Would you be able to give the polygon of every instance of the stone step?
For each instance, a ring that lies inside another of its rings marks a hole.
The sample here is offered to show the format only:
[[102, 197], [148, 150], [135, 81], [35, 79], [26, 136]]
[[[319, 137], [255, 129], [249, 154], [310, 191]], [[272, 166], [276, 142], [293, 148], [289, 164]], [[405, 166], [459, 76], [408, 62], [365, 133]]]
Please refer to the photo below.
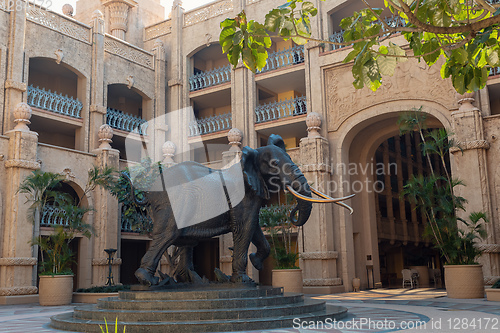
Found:
[[263, 287], [241, 288], [226, 288], [220, 287], [220, 290], [216, 287], [206, 290], [186, 290], [181, 288], [169, 290], [166, 292], [165, 290], [147, 291], [119, 291], [119, 299], [130, 300], [185, 300], [208, 299], [222, 299], [258, 297], [273, 296], [278, 296], [283, 294], [282, 288], [277, 288], [262, 286]]
[[243, 298], [211, 299], [181, 300], [126, 300], [115, 297], [102, 298], [97, 301], [98, 308], [105, 309], [140, 310], [185, 310], [234, 308], [257, 307], [269, 306], [295, 303], [302, 302], [304, 298], [303, 294], [293, 293], [286, 293], [282, 296], [247, 297]]
[[[347, 317], [347, 309], [339, 306], [326, 305], [326, 309], [319, 311], [297, 315], [291, 315], [278, 317], [252, 318], [228, 320], [193, 321], [169, 322], [136, 322], [128, 321], [118, 322], [118, 332], [123, 332], [123, 327], [126, 327], [126, 332], [130, 333], [149, 332], [153, 333], [176, 332], [212, 332], [268, 329], [283, 328], [291, 328], [295, 323], [303, 321], [324, 321], [328, 318], [338, 320]], [[99, 324], [104, 327], [104, 321], [91, 321], [86, 319], [74, 318], [72, 313], [65, 313], [51, 317], [51, 322], [50, 326], [56, 329], [83, 332], [100, 332]], [[108, 327], [110, 332], [114, 331], [114, 318], [109, 318]]]
[[305, 302], [274, 306], [243, 308], [233, 308], [229, 307], [222, 309], [182, 310], [166, 310], [156, 311], [144, 310], [140, 311], [136, 310], [118, 310], [100, 309], [93, 305], [86, 305], [75, 308], [74, 313], [75, 318], [91, 320], [102, 320], [105, 318], [114, 322], [117, 317], [119, 321], [144, 322], [152, 322], [167, 321], [171, 322], [194, 321], [220, 320], [225, 319], [229, 320], [272, 317], [276, 317], [298, 315], [305, 313], [317, 312], [325, 308], [325, 301], [306, 299]]

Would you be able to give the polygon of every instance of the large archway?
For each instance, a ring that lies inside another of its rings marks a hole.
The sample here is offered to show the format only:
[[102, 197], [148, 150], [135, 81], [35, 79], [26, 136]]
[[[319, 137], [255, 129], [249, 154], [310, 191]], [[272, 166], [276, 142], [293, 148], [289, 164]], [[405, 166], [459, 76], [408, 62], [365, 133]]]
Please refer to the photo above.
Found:
[[[400, 196], [401, 189], [412, 173], [425, 172], [426, 164], [419, 150], [419, 140], [412, 136], [400, 136], [397, 120], [402, 111], [414, 109], [414, 105], [408, 106], [386, 103], [363, 111], [348, 119], [339, 129], [341, 137], [337, 159], [342, 166], [337, 168], [340, 178], [343, 194], [352, 193], [358, 194], [351, 202], [355, 211], [352, 216], [344, 216], [345, 223], [352, 225], [352, 242], [346, 241], [347, 254], [345, 258], [350, 267], [350, 271], [344, 272], [344, 279], [355, 276], [361, 278], [363, 287], [374, 287], [376, 283], [382, 281], [384, 286], [397, 286], [401, 275], [401, 270], [410, 266], [422, 266], [439, 267], [439, 258], [429, 242], [423, 239], [422, 235], [425, 222], [412, 205]], [[427, 122], [428, 128], [450, 128], [448, 117], [442, 107], [426, 107], [421, 110], [428, 114]], [[408, 156], [414, 154], [415, 162], [408, 163]], [[350, 237], [349, 228], [346, 228], [346, 237]], [[353, 268], [351, 261], [355, 263]]]

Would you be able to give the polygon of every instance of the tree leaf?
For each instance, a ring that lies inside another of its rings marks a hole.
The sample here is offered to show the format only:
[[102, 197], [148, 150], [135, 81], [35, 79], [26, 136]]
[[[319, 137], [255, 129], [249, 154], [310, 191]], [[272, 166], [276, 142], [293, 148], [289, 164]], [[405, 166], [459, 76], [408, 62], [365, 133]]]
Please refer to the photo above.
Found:
[[394, 74], [395, 69], [397, 65], [397, 59], [393, 57], [389, 57], [381, 55], [377, 58], [377, 64], [381, 74], [384, 75], [393, 76]]

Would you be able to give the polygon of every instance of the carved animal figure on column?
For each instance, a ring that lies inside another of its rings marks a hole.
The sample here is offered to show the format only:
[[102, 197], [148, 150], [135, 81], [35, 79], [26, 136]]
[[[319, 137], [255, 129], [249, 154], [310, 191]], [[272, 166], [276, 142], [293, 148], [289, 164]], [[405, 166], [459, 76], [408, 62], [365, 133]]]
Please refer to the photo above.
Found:
[[[260, 271], [270, 252], [270, 246], [259, 225], [259, 212], [264, 200], [269, 198], [270, 193], [286, 189], [297, 197], [297, 204], [290, 216], [291, 222], [297, 226], [303, 225], [309, 218], [313, 202], [334, 202], [350, 209], [343, 201], [353, 196], [334, 199], [316, 191], [309, 186], [305, 177], [286, 152], [285, 146], [281, 136], [271, 135], [266, 146], [257, 149], [243, 148], [241, 161], [230, 168], [223, 170], [214, 170], [194, 162], [184, 162], [164, 170], [154, 189], [144, 191], [144, 198], [140, 200], [136, 198], [132, 187], [131, 195], [138, 204], [150, 206], [150, 216], [153, 222], [152, 242], [135, 274], [141, 284], [150, 285], [158, 284], [158, 278], [154, 276], [160, 259], [169, 246], [173, 245], [186, 248], [182, 261], [184, 270], [192, 271], [192, 252], [189, 248], [195, 246], [200, 239], [204, 239], [231, 232], [234, 240], [231, 282], [246, 282], [251, 280], [246, 274], [249, 244], [253, 243], [258, 250], [249, 256], [254, 267]], [[312, 198], [311, 191], [322, 198]]]

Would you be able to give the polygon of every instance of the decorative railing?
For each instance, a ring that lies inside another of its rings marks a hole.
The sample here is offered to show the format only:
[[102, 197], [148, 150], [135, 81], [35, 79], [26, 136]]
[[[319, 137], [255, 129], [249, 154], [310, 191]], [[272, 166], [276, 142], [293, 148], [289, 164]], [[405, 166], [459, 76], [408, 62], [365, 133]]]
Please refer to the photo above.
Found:
[[[393, 28], [400, 27], [404, 27], [406, 23], [404, 19], [399, 16], [395, 15], [391, 15], [393, 16], [385, 17], [384, 20], [389, 26]], [[332, 42], [342, 43], [344, 42], [343, 33], [344, 35], [344, 30], [340, 30], [336, 32], [334, 32], [331, 36], [330, 34], [329, 40]], [[332, 45], [332, 50], [342, 49], [341, 48], [347, 47], [350, 45]]]
[[104, 47], [105, 51], [109, 53], [114, 54], [132, 62], [150, 69], [154, 69], [154, 58], [152, 54], [144, 50], [132, 45], [113, 36], [106, 34], [104, 42]]
[[224, 66], [208, 71], [199, 73], [194, 75], [189, 78], [190, 91], [194, 91], [228, 82], [231, 80], [231, 65], [226, 65], [228, 66]]
[[228, 12], [232, 12], [234, 7], [232, 0], [222, 0], [215, 3], [209, 4], [200, 8], [197, 8], [184, 14], [184, 26], [189, 26], [195, 24], [220, 15]]
[[493, 67], [489, 69], [489, 76], [495, 76], [500, 74], [500, 67]]
[[136, 214], [134, 215], [137, 220], [133, 221], [129, 218], [125, 218], [125, 217], [122, 211], [121, 222], [121, 232], [127, 232], [138, 233], [151, 231], [153, 223], [149, 216], [144, 216], [140, 214]]
[[127, 114], [122, 111], [114, 109], [108, 107], [106, 117], [106, 123], [113, 128], [125, 131], [142, 135], [146, 135], [148, 125], [147, 121], [137, 116]]
[[288, 117], [301, 115], [307, 113], [307, 109], [306, 96], [301, 96], [280, 101], [276, 102], [272, 102], [257, 106], [255, 110], [256, 118], [256, 123], [261, 123]]
[[76, 118], [81, 118], [82, 103], [78, 100], [55, 92], [47, 91], [45, 89], [29, 85], [27, 91], [27, 102], [30, 106]]
[[266, 66], [258, 73], [262, 73], [280, 68], [305, 62], [304, 61], [304, 45], [294, 46], [287, 49], [277, 51], [269, 53]]
[[62, 215], [65, 211], [62, 209], [54, 206], [46, 205], [43, 209], [41, 216], [40, 226], [69, 226], [70, 224], [68, 220], [63, 218]]
[[172, 27], [172, 21], [173, 20], [170, 19], [166, 20], [151, 26], [145, 28], [144, 36], [144, 40], [147, 41], [167, 34], [171, 33]]
[[228, 113], [199, 119], [192, 121], [189, 125], [189, 137], [222, 131], [231, 129], [232, 125], [232, 113]]
[[28, 20], [49, 28], [76, 39], [91, 44], [91, 27], [65, 16], [63, 16], [40, 7], [30, 5], [32, 6], [27, 6], [26, 15]]

